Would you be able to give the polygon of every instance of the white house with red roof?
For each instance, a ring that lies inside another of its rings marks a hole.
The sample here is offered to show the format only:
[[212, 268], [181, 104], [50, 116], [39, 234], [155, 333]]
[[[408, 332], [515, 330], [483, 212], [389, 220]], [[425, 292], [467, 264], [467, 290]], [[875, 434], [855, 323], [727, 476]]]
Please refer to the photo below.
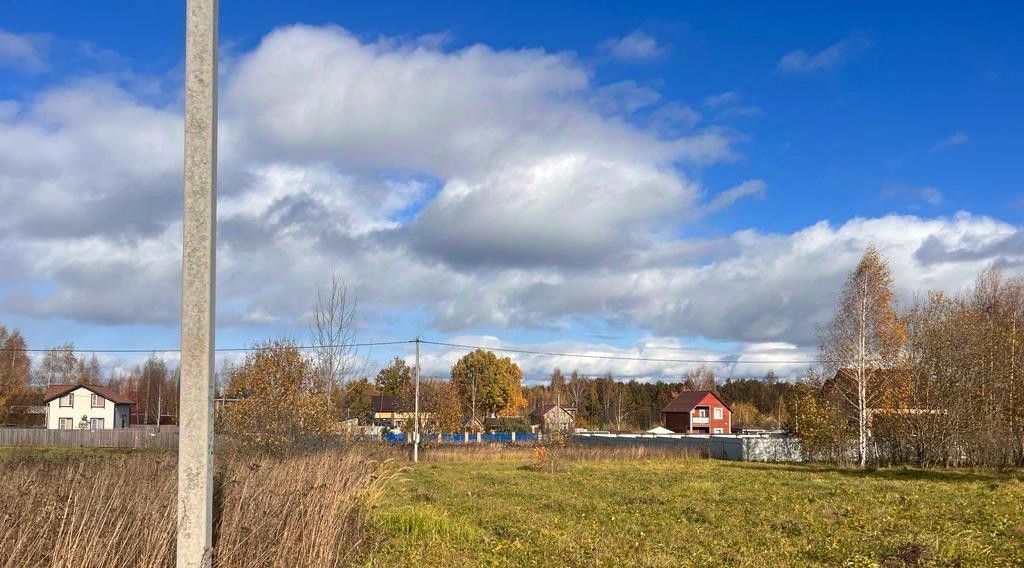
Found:
[[129, 426], [132, 401], [108, 387], [84, 384], [52, 385], [46, 391], [43, 401], [46, 411], [46, 424], [48, 429], [73, 430], [85, 429], [98, 430], [126, 428]]

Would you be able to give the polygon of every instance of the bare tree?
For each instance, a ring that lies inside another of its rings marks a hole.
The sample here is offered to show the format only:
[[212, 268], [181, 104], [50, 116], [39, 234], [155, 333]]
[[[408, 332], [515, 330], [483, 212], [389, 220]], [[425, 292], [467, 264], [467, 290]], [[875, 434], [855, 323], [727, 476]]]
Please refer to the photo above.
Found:
[[821, 342], [822, 359], [829, 362], [825, 368], [836, 376], [835, 387], [845, 410], [850, 408], [858, 426], [858, 456], [861, 467], [865, 467], [868, 457], [868, 432], [871, 413], [877, 403], [886, 392], [887, 383], [895, 374], [897, 357], [905, 338], [905, 330], [896, 312], [893, 281], [888, 264], [875, 247], [869, 246], [845, 283], [837, 311], [830, 326], [822, 333]]
[[610, 393], [610, 409], [611, 423], [616, 431], [623, 431], [626, 427], [626, 422], [631, 413], [631, 405], [625, 396], [628, 394], [626, 385], [616, 382], [612, 382], [611, 388], [614, 392]]
[[346, 407], [344, 386], [357, 370], [359, 357], [355, 346], [356, 340], [355, 318], [357, 302], [344, 281], [339, 278], [337, 274], [332, 274], [328, 289], [317, 288], [313, 322], [310, 327], [311, 342], [313, 347], [314, 370], [318, 389], [321, 389], [329, 405], [335, 392], [339, 395], [339, 410], [343, 415]]
[[569, 397], [569, 401], [572, 407], [579, 410], [582, 405], [582, 401], [588, 384], [587, 380], [579, 375], [577, 371], [573, 371], [569, 379], [566, 383], [566, 391]]
[[46, 351], [40, 361], [36, 374], [36, 382], [40, 385], [48, 388], [51, 384], [69, 384], [77, 381], [77, 372], [79, 365], [79, 360], [75, 352], [74, 344], [66, 343]]
[[694, 391], [700, 391], [705, 390], [712, 391], [716, 389], [717, 384], [717, 380], [713, 369], [706, 364], [702, 364], [696, 368], [685, 373], [682, 378], [683, 386], [683, 390]]

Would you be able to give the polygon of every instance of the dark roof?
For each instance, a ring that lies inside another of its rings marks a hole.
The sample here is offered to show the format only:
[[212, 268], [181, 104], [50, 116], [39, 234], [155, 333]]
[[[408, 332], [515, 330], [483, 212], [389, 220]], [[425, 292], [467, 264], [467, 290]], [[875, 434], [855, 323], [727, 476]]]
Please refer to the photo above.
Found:
[[389, 412], [391, 413], [398, 412], [398, 397], [390, 395], [379, 395], [371, 397], [371, 406], [373, 412]]
[[134, 402], [121, 394], [108, 387], [88, 384], [63, 384], [61, 385], [50, 385], [46, 391], [43, 398], [43, 403], [47, 403], [72, 391], [79, 388], [84, 388], [116, 404], [134, 404]]
[[567, 413], [571, 414], [576, 409], [571, 407], [561, 406], [557, 404], [547, 404], [534, 409], [530, 414], [530, 416], [536, 416], [538, 417], [546, 415], [547, 413], [556, 408], [560, 408]]
[[[897, 368], [889, 369], [873, 367], [864, 369], [870, 379], [890, 379], [910, 376], [910, 371], [907, 369]], [[841, 378], [848, 380], [855, 380], [857, 373], [857, 369], [844, 367], [837, 369], [835, 376], [831, 380], [837, 380]]]
[[[901, 386], [907, 386], [911, 378], [911, 370], [900, 368], [881, 368], [873, 367], [865, 369], [867, 381], [871, 390], [874, 394], [868, 404], [868, 408], [876, 409], [885, 408], [906, 408], [910, 405], [907, 396]], [[853, 368], [839, 368], [834, 377], [825, 380], [821, 387], [822, 392], [829, 396], [835, 396], [837, 390], [852, 390], [856, 388], [856, 381], [857, 371]]]
[[676, 396], [663, 410], [663, 412], [690, 412], [709, 394], [713, 396], [727, 408], [731, 409], [717, 394], [712, 391], [702, 390], [704, 391], [685, 391]]

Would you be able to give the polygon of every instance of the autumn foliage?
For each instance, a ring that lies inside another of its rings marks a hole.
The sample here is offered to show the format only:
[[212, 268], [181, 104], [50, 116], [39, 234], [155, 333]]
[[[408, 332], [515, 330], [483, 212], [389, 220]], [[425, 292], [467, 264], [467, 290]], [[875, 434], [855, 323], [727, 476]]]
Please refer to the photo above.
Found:
[[244, 445], [271, 450], [280, 449], [311, 439], [322, 439], [330, 433], [333, 425], [325, 399], [315, 388], [316, 378], [313, 366], [292, 341], [286, 340], [273, 340], [258, 345], [247, 355], [242, 363], [229, 370], [226, 396], [231, 402], [226, 404], [220, 418], [220, 430], [232, 434], [237, 441]]
[[518, 415], [518, 411], [526, 406], [526, 400], [523, 395], [521, 385], [523, 377], [522, 371], [509, 357], [499, 358], [490, 350], [476, 349], [459, 359], [453, 367], [451, 373], [452, 381], [458, 391], [464, 407], [472, 418], [480, 419], [488, 415], [514, 416]]

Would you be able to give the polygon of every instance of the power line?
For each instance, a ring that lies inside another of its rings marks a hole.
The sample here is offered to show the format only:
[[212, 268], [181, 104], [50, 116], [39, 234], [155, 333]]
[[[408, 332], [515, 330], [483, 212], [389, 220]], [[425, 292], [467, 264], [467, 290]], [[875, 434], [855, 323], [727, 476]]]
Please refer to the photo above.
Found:
[[[50, 348], [40, 349], [18, 348], [0, 348], [0, 352], [46, 353], [51, 352], [92, 353], [130, 354], [135, 353], [179, 353], [181, 348], [159, 349], [138, 349], [134, 348], [126, 349], [115, 348], [87, 349], [72, 347], [68, 348]], [[349, 348], [413, 344], [416, 340], [404, 340], [400, 341], [372, 342], [332, 345], [290, 345], [278, 347], [272, 346], [250, 347], [238, 347], [216, 348], [216, 352], [245, 352], [266, 349], [292, 349], [307, 350], [325, 348]]]

